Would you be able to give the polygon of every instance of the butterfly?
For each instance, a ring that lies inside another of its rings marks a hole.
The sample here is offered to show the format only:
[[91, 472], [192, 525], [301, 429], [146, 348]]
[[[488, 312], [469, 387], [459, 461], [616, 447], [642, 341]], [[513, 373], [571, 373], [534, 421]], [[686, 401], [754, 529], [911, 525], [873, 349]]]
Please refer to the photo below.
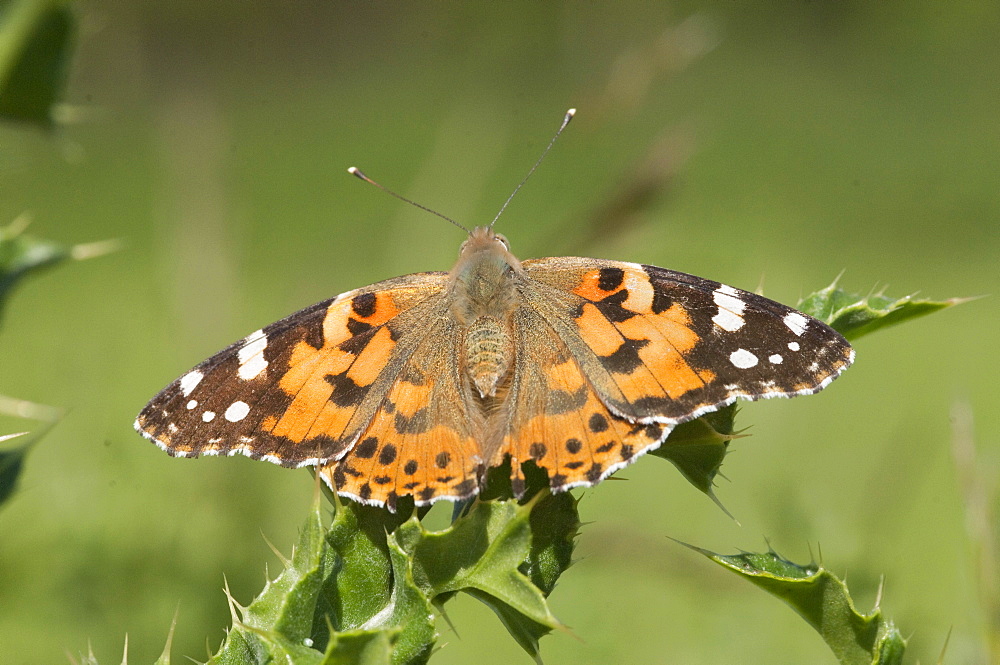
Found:
[[335, 492], [356, 501], [393, 508], [401, 497], [411, 496], [417, 505], [468, 499], [481, 491], [487, 470], [510, 460], [512, 491], [519, 497], [525, 490], [523, 463], [546, 470], [552, 491], [594, 485], [661, 444], [675, 426], [742, 400], [811, 394], [823, 389], [854, 361], [854, 350], [840, 334], [812, 317], [764, 297], [700, 277], [647, 265], [591, 258], [553, 257], [520, 261], [511, 253], [507, 239], [488, 225], [470, 231], [452, 270], [401, 276], [341, 294], [253, 332], [190, 370], [155, 396], [136, 418], [137, 431], [174, 457], [241, 454], [289, 467], [313, 466]]

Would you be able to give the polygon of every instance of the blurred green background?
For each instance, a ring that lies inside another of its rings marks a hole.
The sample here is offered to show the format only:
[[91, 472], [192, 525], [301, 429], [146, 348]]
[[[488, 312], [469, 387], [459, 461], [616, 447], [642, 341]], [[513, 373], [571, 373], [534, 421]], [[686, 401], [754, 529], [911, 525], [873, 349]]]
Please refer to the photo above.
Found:
[[[451, 267], [462, 232], [349, 177], [343, 170], [354, 164], [387, 185], [470, 226], [490, 220], [573, 105], [579, 116], [498, 224], [519, 257], [577, 254], [651, 263], [716, 279], [791, 303], [840, 274], [846, 289], [943, 298], [1000, 292], [1000, 4], [986, 1], [834, 2], [413, 3], [216, 1], [79, 2], [80, 31], [66, 98], [77, 120], [50, 134], [11, 124], [0, 126], [0, 221], [32, 211], [33, 233], [71, 244], [119, 237], [125, 247], [111, 256], [61, 266], [23, 284], [9, 304], [0, 331], [0, 393], [69, 409], [68, 415], [31, 453], [18, 495], [0, 510], [0, 643], [7, 663], [58, 663], [92, 645], [101, 662], [118, 662], [126, 632], [133, 664], [155, 660], [178, 609], [174, 657], [206, 658], [230, 622], [222, 582], [245, 604], [280, 565], [265, 540], [287, 553], [313, 493], [311, 476], [244, 459], [173, 460], [131, 431], [134, 415], [156, 391], [203, 358], [252, 330], [316, 301], [396, 274]], [[775, 549], [800, 562], [814, 554], [847, 578], [862, 610], [873, 604], [880, 576], [887, 578], [883, 607], [910, 639], [909, 661], [934, 662], [952, 629], [946, 663], [987, 663], [990, 570], [965, 528], [969, 485], [952, 459], [954, 409], [971, 411], [981, 472], [995, 481], [998, 458], [998, 302], [993, 296], [860, 340], [857, 365], [821, 396], [745, 406], [738, 423], [754, 435], [734, 443], [717, 493], [738, 525], [659, 459], [648, 457], [583, 496], [578, 558], [551, 597], [554, 611], [573, 631], [543, 640], [545, 663], [835, 663], [818, 636], [778, 601], [669, 540], [668, 536], [718, 551]], [[454, 631], [442, 620], [437, 664], [529, 662], [490, 611], [469, 598], [448, 605]], [[38, 427], [3, 416], [0, 433]]]

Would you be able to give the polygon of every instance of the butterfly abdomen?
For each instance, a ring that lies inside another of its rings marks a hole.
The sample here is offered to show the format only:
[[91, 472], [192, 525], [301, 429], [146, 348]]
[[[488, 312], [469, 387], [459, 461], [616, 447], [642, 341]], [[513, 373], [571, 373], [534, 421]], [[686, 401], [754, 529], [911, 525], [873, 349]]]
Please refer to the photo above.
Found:
[[482, 398], [495, 396], [498, 387], [506, 376], [512, 364], [514, 349], [513, 343], [504, 323], [491, 316], [482, 316], [477, 318], [467, 330], [464, 337], [466, 367], [471, 381]]

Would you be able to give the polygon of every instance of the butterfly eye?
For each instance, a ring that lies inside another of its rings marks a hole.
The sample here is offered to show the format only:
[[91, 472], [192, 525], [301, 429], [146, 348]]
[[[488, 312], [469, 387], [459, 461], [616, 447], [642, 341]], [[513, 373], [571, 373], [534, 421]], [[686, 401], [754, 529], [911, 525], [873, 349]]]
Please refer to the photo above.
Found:
[[503, 245], [504, 249], [509, 251], [510, 246], [508, 241], [506, 237], [501, 234], [495, 234], [495, 238]]

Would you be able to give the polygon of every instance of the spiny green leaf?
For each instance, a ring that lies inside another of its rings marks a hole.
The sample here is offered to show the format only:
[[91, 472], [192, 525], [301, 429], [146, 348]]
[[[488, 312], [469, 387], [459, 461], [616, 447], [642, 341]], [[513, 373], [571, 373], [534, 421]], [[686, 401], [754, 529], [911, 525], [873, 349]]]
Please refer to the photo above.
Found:
[[279, 576], [268, 582], [261, 593], [242, 613], [242, 618], [235, 621], [221, 650], [210, 662], [227, 663], [266, 663], [273, 659], [275, 653], [289, 654], [306, 649], [320, 657], [320, 653], [309, 649], [317, 596], [324, 579], [332, 564], [325, 538], [317, 492], [317, 499], [300, 534], [298, 545]]
[[[335, 515], [326, 536], [327, 542], [337, 557], [334, 574], [329, 577], [323, 586], [320, 602], [317, 608], [317, 622], [324, 613], [330, 616], [335, 630], [342, 631], [360, 628], [385, 609], [390, 602], [393, 589], [393, 566], [385, 534], [394, 530], [406, 518], [400, 514], [348, 501], [341, 505], [338, 499]], [[324, 627], [318, 624], [313, 628], [317, 636], [321, 636]]]
[[61, 244], [23, 233], [29, 222], [27, 216], [21, 216], [6, 227], [0, 227], [0, 314], [12, 288], [24, 277], [70, 258], [79, 259], [92, 258], [117, 249], [117, 242], [108, 241], [72, 246]]
[[[232, 642], [232, 647], [224, 650], [210, 660], [209, 664], [240, 665], [252, 664], [261, 665], [269, 665], [279, 663], [287, 663], [297, 665], [320, 665], [326, 662], [324, 654], [312, 648], [309, 642], [299, 643], [289, 640], [280, 632], [242, 627]], [[231, 643], [227, 635], [227, 646]]]
[[716, 412], [710, 413], [697, 419], [677, 426], [660, 447], [650, 453], [672, 462], [691, 484], [715, 500], [714, 489], [714, 480], [719, 471], [731, 440], [739, 438], [740, 434], [734, 434], [734, 420], [738, 409], [735, 403]]
[[537, 498], [522, 507], [513, 501], [478, 502], [461, 518], [448, 528], [437, 532], [426, 531], [415, 519], [406, 523], [394, 534], [403, 549], [412, 555], [414, 563], [414, 579], [432, 598], [443, 593], [472, 588], [488, 593], [536, 621], [554, 628], [560, 624], [551, 614], [542, 593], [519, 568], [528, 557], [531, 543], [530, 512]]
[[576, 497], [567, 492], [556, 494], [545, 494], [537, 501], [530, 513], [531, 545], [527, 559], [521, 564], [520, 569], [546, 596], [551, 593], [559, 577], [572, 564], [572, 555], [580, 523]]
[[[0, 506], [13, 495], [18, 479], [23, 468], [23, 462], [31, 442], [0, 451]], [[0, 436], [0, 442], [10, 440], [28, 433], [22, 432], [8, 435]]]
[[23, 216], [6, 227], [0, 228], [0, 306], [4, 302], [10, 289], [23, 277], [31, 272], [59, 262], [70, 256], [70, 247], [55, 242], [42, 239], [23, 233], [29, 220]]
[[840, 662], [845, 665], [900, 665], [906, 643], [892, 621], [884, 618], [878, 605], [868, 614], [862, 614], [857, 611], [845, 583], [821, 566], [813, 564], [802, 566], [783, 559], [772, 551], [764, 553], [744, 553], [737, 555], [725, 556], [687, 545], [725, 568], [743, 577], [788, 604], [818, 631]]
[[397, 636], [393, 631], [383, 630], [358, 630], [334, 634], [333, 638], [328, 645], [323, 664], [328, 665], [388, 665], [392, 663], [393, 649]]
[[489, 594], [485, 593], [473, 588], [463, 590], [473, 597], [481, 601], [495, 613], [513, 638], [537, 663], [541, 664], [539, 640], [553, 630], [548, 626], [534, 621], [509, 605], [498, 600]]
[[[520, 568], [529, 560], [532, 543], [530, 516], [533, 508], [547, 493], [541, 493], [522, 507], [514, 501], [478, 501], [448, 528], [437, 532], [430, 532], [414, 519], [401, 526], [392, 536], [412, 558], [414, 580], [431, 600], [460, 591], [465, 591], [487, 603], [508, 627], [517, 641], [533, 655], [537, 656], [537, 631], [522, 631], [525, 621], [513, 618], [518, 616], [547, 630], [561, 626], [548, 607], [544, 593]], [[498, 604], [506, 607], [497, 612]]]
[[51, 126], [53, 118], [52, 109], [61, 96], [70, 57], [71, 45], [76, 28], [76, 18], [67, 0], [7, 0], [0, 5], [0, 116], [13, 120], [32, 122], [47, 128]]
[[[559, 577], [571, 565], [574, 540], [580, 525], [576, 499], [569, 492], [555, 494], [546, 494], [539, 499], [530, 513], [531, 545], [527, 560], [523, 562], [519, 568], [546, 597], [552, 591]], [[549, 626], [533, 620], [512, 607], [488, 594], [473, 588], [465, 588], [465, 592], [478, 599], [492, 609], [518, 644], [540, 663], [539, 639], [552, 631]], [[532, 482], [528, 472], [528, 485]]]
[[338, 506], [329, 530], [323, 530], [318, 494], [290, 561], [285, 559], [283, 572], [266, 586], [263, 592], [236, 618], [221, 650], [210, 662], [228, 665], [243, 665], [279, 662], [314, 664], [327, 663], [392, 663], [396, 665], [420, 665], [426, 662], [435, 639], [432, 605], [413, 582], [408, 556], [385, 536], [403, 520], [400, 515], [350, 502]]
[[863, 296], [847, 293], [835, 283], [806, 297], [799, 305], [800, 310], [825, 322], [849, 340], [855, 340], [876, 330], [922, 316], [959, 304], [965, 300], [955, 298], [943, 301], [917, 300], [910, 296], [891, 298], [880, 293]]
[[394, 539], [390, 538], [388, 544], [393, 570], [393, 584], [392, 601], [378, 617], [377, 625], [398, 632], [392, 655], [393, 665], [421, 665], [429, 659], [437, 635], [434, 625], [434, 614], [430, 599], [414, 581], [413, 570], [413, 560], [398, 544]]

